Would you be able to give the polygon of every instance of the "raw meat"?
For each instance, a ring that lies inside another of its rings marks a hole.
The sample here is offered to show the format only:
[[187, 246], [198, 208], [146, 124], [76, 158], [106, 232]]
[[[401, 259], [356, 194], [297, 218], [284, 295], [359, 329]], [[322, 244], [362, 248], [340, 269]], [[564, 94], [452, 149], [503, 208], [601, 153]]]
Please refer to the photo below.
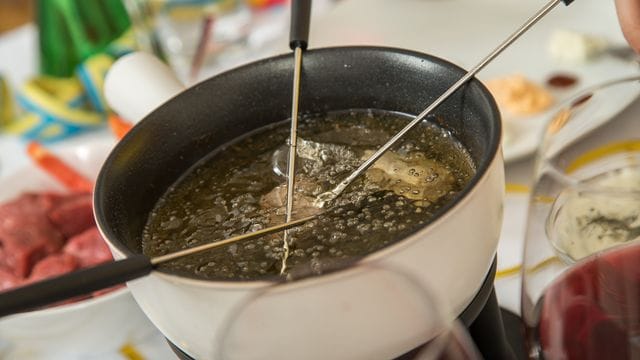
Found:
[[112, 256], [108, 247], [96, 227], [92, 227], [80, 234], [70, 239], [63, 249], [64, 253], [72, 255], [77, 259], [81, 267], [93, 266], [104, 262], [112, 260]]
[[47, 208], [53, 204], [54, 200], [48, 195], [41, 196], [33, 194], [23, 194], [15, 200], [0, 206], [0, 245], [3, 255], [0, 261], [0, 266], [11, 269], [13, 274], [21, 278], [26, 277], [35, 263], [50, 254], [60, 249], [64, 243], [64, 239], [62, 235], [49, 221], [46, 215]]
[[51, 255], [37, 263], [34, 267], [28, 279], [29, 282], [36, 281], [63, 274], [77, 269], [79, 264], [76, 258], [70, 254], [62, 253]]
[[95, 227], [95, 224], [92, 209], [92, 199], [90, 194], [80, 194], [67, 197], [57, 203], [48, 213], [49, 219], [57, 229], [61, 232], [64, 237], [68, 239], [92, 227]]
[[0, 291], [18, 286], [22, 281], [23, 280], [12, 273], [12, 272], [7, 269], [4, 269], [0, 268]]
[[26, 193], [0, 206], [0, 291], [66, 273], [82, 267], [92, 266], [112, 259], [109, 249], [97, 230], [93, 217], [91, 198], [90, 194], [84, 193], [59, 194], [44, 192], [42, 193]]

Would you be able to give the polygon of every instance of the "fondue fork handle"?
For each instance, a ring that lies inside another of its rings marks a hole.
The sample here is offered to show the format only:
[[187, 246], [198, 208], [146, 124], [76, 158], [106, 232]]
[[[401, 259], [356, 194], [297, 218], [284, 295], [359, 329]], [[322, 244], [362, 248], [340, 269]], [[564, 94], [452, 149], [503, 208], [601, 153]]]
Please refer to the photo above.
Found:
[[125, 259], [106, 263], [93, 267], [83, 269], [53, 278], [48, 279], [0, 293], [0, 317], [31, 310], [65, 300], [84, 295], [148, 275], [154, 268], [149, 257], [142, 255], [135, 255]]
[[295, 50], [297, 48], [301, 48], [302, 50], [306, 50], [308, 45], [309, 30], [310, 24], [311, 0], [292, 0], [291, 9], [292, 14], [291, 15], [290, 40], [289, 45], [291, 50]]

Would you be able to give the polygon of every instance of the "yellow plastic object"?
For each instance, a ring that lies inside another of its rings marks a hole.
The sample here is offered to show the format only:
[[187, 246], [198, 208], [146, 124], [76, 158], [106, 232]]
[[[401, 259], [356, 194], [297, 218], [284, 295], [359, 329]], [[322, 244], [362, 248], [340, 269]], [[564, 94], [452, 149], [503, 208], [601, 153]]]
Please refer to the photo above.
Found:
[[6, 126], [6, 131], [23, 137], [27, 139], [35, 139], [46, 142], [58, 140], [67, 137], [83, 130], [94, 128], [102, 125], [105, 121], [105, 114], [83, 108], [85, 101], [84, 90], [76, 78], [62, 78], [40, 77], [27, 82], [22, 88], [17, 97], [18, 102], [25, 114]]
[[14, 106], [12, 97], [9, 88], [5, 79], [0, 75], [0, 127], [6, 127], [12, 120], [14, 116]]

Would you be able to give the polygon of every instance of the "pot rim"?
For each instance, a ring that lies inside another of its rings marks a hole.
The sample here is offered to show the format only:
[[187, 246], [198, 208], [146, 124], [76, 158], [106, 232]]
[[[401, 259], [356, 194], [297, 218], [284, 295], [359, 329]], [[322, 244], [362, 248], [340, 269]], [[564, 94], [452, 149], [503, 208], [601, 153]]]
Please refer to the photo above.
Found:
[[[493, 137], [495, 141], [490, 147], [486, 157], [478, 166], [475, 174], [451, 202], [438, 210], [431, 220], [424, 227], [405, 238], [365, 256], [348, 261], [339, 269], [311, 278], [327, 278], [358, 269], [358, 265], [367, 265], [403, 248], [416, 241], [456, 212], [464, 204], [469, 201], [471, 194], [477, 189], [479, 184], [485, 181], [493, 164], [501, 158], [502, 125], [500, 113], [493, 97], [484, 84], [475, 77], [468, 82], [476, 84], [488, 99], [491, 112], [497, 120], [494, 125]], [[246, 280], [213, 280], [199, 279], [156, 269], [151, 273], [171, 282], [177, 282], [205, 288], [216, 288], [222, 290], [251, 289], [278, 284], [288, 285], [298, 283], [308, 278], [284, 283], [270, 279]], [[307, 52], [318, 53], [337, 50], [372, 51], [387, 53], [404, 54], [437, 63], [459, 73], [462, 77], [467, 71], [460, 66], [436, 56], [411, 50], [394, 47], [374, 46], [340, 46], [336, 47], [324, 47], [307, 50]], [[136, 254], [114, 236], [103, 219], [101, 208], [97, 206], [99, 201], [98, 194], [103, 183], [101, 170], [95, 185], [93, 200], [94, 214], [98, 230], [114, 251], [124, 258]], [[207, 81], [213, 78], [222, 77], [249, 67], [253, 67], [283, 58], [292, 57], [292, 54], [282, 54], [252, 62], [239, 66], [216, 75], [202, 81]], [[105, 162], [106, 165], [121, 145], [119, 142], [114, 148]], [[135, 136], [138, 129], [136, 125], [125, 137]], [[156, 112], [156, 108], [140, 122], [145, 121]], [[168, 100], [169, 103], [182, 94], [190, 90], [185, 91]], [[488, 262], [488, 269], [493, 257]]]

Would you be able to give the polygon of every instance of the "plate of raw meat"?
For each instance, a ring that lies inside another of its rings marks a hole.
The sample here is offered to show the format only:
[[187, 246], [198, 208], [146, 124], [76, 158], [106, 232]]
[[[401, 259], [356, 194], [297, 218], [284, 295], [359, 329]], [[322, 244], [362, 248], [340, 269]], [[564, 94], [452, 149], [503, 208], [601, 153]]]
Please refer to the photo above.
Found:
[[[38, 144], [32, 143], [27, 148], [32, 162], [9, 176], [0, 179], [0, 291], [112, 260], [111, 252], [95, 226], [92, 208], [92, 192], [93, 182], [104, 160], [113, 146], [113, 141], [104, 141], [60, 149], [54, 154]], [[46, 308], [14, 315], [0, 319], [0, 358], [61, 359], [93, 357], [111, 353], [127, 343], [132, 343], [154, 330], [125, 287], [121, 286]]]

